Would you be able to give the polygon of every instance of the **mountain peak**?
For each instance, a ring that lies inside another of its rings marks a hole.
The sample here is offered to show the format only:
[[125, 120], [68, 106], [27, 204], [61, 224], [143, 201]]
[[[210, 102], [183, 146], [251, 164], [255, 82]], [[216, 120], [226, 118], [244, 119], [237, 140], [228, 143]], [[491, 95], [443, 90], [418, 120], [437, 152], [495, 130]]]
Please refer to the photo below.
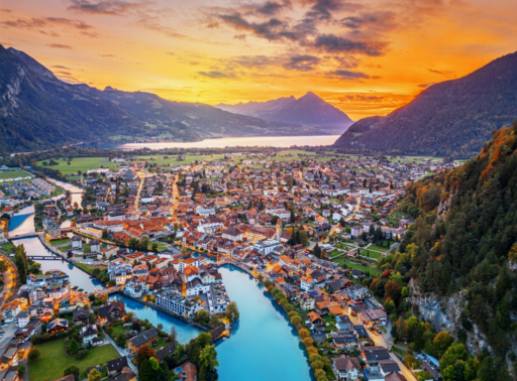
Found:
[[350, 118], [342, 111], [325, 101], [313, 92], [309, 91], [300, 98], [296, 98], [292, 96], [280, 98], [264, 102], [251, 102], [242, 104], [230, 105], [218, 105], [224, 110], [234, 113], [257, 117], [269, 121], [277, 123], [282, 123], [299, 127], [298, 130], [299, 134], [305, 133], [301, 126], [305, 127], [305, 131], [317, 131], [318, 134], [331, 134], [342, 133], [352, 122]]
[[323, 101], [318, 95], [311, 91], [308, 91], [307, 93], [298, 99], [299, 100], [311, 100], [311, 101], [315, 100], [319, 100]]

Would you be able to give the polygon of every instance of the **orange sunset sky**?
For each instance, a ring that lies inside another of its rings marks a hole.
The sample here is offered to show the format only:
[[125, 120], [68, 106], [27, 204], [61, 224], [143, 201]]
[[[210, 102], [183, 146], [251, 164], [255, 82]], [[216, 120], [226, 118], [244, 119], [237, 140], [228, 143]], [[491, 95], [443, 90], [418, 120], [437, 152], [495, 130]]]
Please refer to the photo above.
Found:
[[369, 0], [273, 0], [269, 1], [149, 0], [0, 0], [0, 43], [22, 50], [37, 59], [62, 79], [71, 82], [83, 82], [99, 88], [110, 86], [121, 89], [150, 91], [171, 100], [217, 104], [269, 99], [290, 95], [299, 96], [310, 90], [349, 114], [354, 119], [377, 114], [385, 114], [408, 101], [430, 84], [462, 76], [497, 57], [517, 50], [517, 0], [395, 0], [391, 1]]

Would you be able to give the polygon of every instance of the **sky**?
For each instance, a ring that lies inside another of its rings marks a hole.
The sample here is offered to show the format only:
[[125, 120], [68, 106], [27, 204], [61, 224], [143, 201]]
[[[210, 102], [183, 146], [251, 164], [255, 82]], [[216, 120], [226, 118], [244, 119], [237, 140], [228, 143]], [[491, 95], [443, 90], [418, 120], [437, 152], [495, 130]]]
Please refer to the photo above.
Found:
[[384, 115], [407, 103], [431, 84], [463, 76], [494, 59], [517, 50], [517, 0], [263, 0], [259, 1], [195, 0], [0, 0], [0, 43], [24, 51], [52, 70], [58, 77], [69, 82], [82, 82], [102, 89], [107, 86], [130, 91], [149, 91], [171, 100], [216, 104], [266, 100], [293, 95], [298, 97], [311, 90], [356, 120], [370, 115]]

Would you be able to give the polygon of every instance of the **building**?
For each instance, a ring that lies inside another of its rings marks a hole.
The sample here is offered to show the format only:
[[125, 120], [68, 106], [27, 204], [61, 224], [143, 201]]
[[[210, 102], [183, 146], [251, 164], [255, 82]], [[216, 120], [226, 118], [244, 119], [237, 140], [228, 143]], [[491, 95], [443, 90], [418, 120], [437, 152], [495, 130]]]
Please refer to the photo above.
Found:
[[139, 334], [128, 340], [127, 346], [129, 350], [133, 353], [137, 353], [141, 348], [152, 343], [158, 336], [158, 332], [156, 328], [150, 328], [150, 329], [143, 331]]
[[360, 378], [361, 372], [361, 368], [360, 364], [359, 359], [355, 357], [351, 357], [343, 355], [333, 360], [333, 368], [336, 375], [339, 381], [354, 381]]

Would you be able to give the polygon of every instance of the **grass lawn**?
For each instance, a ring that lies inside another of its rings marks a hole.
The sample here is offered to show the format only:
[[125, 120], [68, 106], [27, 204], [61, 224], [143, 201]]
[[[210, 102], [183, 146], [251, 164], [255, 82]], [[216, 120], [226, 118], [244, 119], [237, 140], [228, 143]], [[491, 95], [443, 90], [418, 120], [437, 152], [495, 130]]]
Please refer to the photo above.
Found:
[[69, 163], [66, 159], [61, 159], [53, 160], [58, 163], [55, 165], [50, 165], [50, 160], [40, 161], [37, 164], [38, 166], [53, 169], [58, 171], [62, 174], [66, 176], [71, 175], [75, 175], [79, 170], [83, 173], [92, 170], [101, 168], [118, 169], [118, 164], [114, 162], [109, 161], [107, 157], [81, 157], [79, 158], [72, 158]]
[[12, 170], [0, 171], [0, 180], [4, 180], [9, 179], [21, 177], [33, 177], [31, 176], [33, 175], [26, 171], [19, 169], [14, 169]]
[[380, 270], [377, 268], [375, 264], [367, 265], [357, 262], [356, 262], [344, 256], [340, 256], [342, 257], [335, 258], [333, 261], [346, 268], [348, 268], [354, 270], [358, 270], [371, 275], [371, 276], [375, 276], [379, 274], [380, 274]]
[[89, 274], [92, 274], [94, 269], [97, 268], [101, 270], [107, 269], [105, 265], [93, 265], [87, 264], [80, 262], [74, 262], [74, 265], [81, 269]]
[[114, 347], [109, 345], [92, 348], [84, 359], [78, 360], [67, 355], [64, 348], [65, 338], [60, 339], [36, 345], [40, 352], [40, 356], [37, 360], [29, 362], [29, 377], [30, 381], [51, 381], [63, 376], [64, 370], [73, 365], [79, 367], [81, 374], [88, 368], [98, 364], [102, 364], [108, 361], [120, 357]]

